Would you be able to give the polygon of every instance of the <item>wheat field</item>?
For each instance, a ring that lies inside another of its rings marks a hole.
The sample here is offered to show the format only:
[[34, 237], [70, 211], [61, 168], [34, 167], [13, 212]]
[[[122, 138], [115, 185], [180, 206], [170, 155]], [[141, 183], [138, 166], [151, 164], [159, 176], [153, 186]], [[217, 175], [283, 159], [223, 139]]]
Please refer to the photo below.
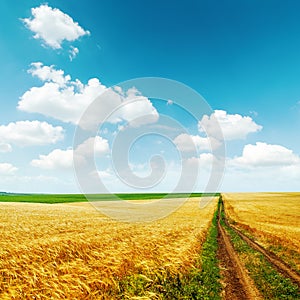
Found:
[[[96, 210], [88, 203], [60, 204], [4, 203], [0, 204], [0, 299], [114, 299], [120, 292], [120, 282], [125, 278], [134, 274], [148, 278], [150, 282], [156, 275], [184, 273], [191, 268], [200, 250], [215, 209], [217, 200], [210, 202], [205, 208], [199, 209], [199, 198], [191, 198], [178, 210], [164, 219], [149, 223], [121, 223], [110, 219]], [[154, 295], [149, 295], [148, 299], [159, 299]], [[122, 297], [127, 298], [125, 293]]]
[[231, 220], [235, 222], [238, 227], [247, 231], [263, 246], [277, 253], [297, 270], [300, 271], [300, 193], [228, 193], [223, 195], [226, 213]]

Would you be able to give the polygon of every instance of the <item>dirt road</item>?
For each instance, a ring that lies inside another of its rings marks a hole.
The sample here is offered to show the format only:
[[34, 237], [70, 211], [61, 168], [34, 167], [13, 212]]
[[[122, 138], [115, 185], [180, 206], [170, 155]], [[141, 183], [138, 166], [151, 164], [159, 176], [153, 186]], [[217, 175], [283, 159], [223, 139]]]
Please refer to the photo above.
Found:
[[263, 254], [264, 256], [274, 267], [279, 272], [284, 276], [291, 279], [294, 283], [298, 285], [299, 289], [300, 287], [300, 275], [295, 271], [275, 254], [274, 253], [269, 251], [245, 235], [239, 230], [235, 227], [231, 226], [232, 229], [246, 242], [249, 246]]
[[[263, 299], [252, 280], [249, 276], [247, 271], [239, 259], [227, 234], [220, 221], [221, 213], [224, 209], [223, 203], [221, 203], [218, 218], [218, 242], [219, 248], [218, 253], [218, 257], [220, 261], [221, 273], [223, 280], [224, 291], [223, 292], [223, 298], [227, 300], [232, 299]], [[244, 234], [237, 228], [229, 223], [225, 213], [223, 215], [223, 220], [225, 224], [237, 233], [250, 247], [264, 255], [264, 256], [278, 272], [295, 283], [300, 289], [300, 275], [274, 253], [269, 251]]]
[[[226, 300], [240, 300], [263, 299], [259, 293], [255, 285], [252, 280], [249, 276], [245, 268], [240, 261], [236, 253], [226, 232], [222, 226], [220, 222], [220, 212], [219, 210], [218, 227], [218, 258], [220, 262], [223, 289], [223, 293], [222, 297]], [[220, 208], [221, 211], [222, 204]]]

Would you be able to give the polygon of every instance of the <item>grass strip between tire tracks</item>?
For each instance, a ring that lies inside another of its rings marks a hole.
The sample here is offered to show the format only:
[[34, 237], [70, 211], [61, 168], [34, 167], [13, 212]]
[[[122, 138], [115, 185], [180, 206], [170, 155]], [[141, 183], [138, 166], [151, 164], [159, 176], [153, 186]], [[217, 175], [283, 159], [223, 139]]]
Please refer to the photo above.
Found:
[[224, 210], [221, 210], [221, 224], [226, 230], [230, 237], [234, 247], [238, 254], [241, 260], [249, 272], [250, 277], [253, 279], [257, 287], [263, 295], [265, 299], [276, 299], [280, 300], [287, 299], [291, 300], [300, 299], [300, 292], [297, 286], [288, 278], [286, 278], [275, 270], [273, 266], [269, 263], [263, 255], [251, 247], [231, 228], [224, 222], [225, 218]]

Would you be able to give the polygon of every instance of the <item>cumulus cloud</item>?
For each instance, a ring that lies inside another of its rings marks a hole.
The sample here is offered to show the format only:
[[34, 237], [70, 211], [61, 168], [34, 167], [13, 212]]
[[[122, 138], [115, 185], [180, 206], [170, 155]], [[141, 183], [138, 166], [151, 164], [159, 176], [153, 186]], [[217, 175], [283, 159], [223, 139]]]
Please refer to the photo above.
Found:
[[293, 151], [280, 145], [274, 145], [261, 142], [257, 142], [255, 145], [249, 144], [244, 146], [242, 156], [233, 158], [232, 160], [229, 160], [229, 165], [235, 167], [268, 167], [281, 166], [283, 167], [299, 165], [300, 163], [300, 157], [292, 152]]
[[12, 148], [10, 144], [6, 143], [0, 143], [0, 152], [4, 153], [11, 152], [12, 150]]
[[0, 163], [0, 175], [12, 175], [19, 169], [17, 168], [11, 164], [9, 163]]
[[38, 168], [50, 170], [55, 170], [59, 169], [61, 170], [65, 170], [69, 169], [73, 167], [73, 161], [74, 151], [77, 159], [84, 162], [85, 157], [93, 155], [95, 152], [95, 155], [102, 155], [108, 152], [109, 148], [108, 141], [99, 136], [95, 136], [97, 137], [92, 137], [87, 139], [74, 150], [72, 149], [63, 150], [61, 149], [55, 149], [46, 155], [39, 155], [39, 159], [35, 159], [31, 161], [31, 165]]
[[27, 146], [40, 145], [53, 144], [63, 139], [64, 137], [64, 129], [60, 126], [54, 126], [46, 122], [34, 121], [30, 121], [22, 121], [12, 122], [7, 125], [0, 125], [0, 142], [5, 146], [1, 146], [9, 150], [11, 147], [7, 144], [14, 144], [20, 146]]
[[42, 39], [44, 43], [54, 49], [58, 49], [62, 48], [62, 44], [65, 40], [71, 42], [76, 40], [82, 36], [91, 34], [90, 32], [84, 29], [68, 15], [56, 8], [51, 7], [46, 4], [44, 4], [32, 9], [31, 10], [32, 17], [23, 19], [24, 24], [35, 34], [34, 37], [36, 39]]
[[106, 87], [100, 83], [98, 79], [94, 78], [89, 80], [87, 84], [83, 84], [78, 80], [72, 82], [69, 75], [64, 76], [64, 71], [60, 70], [55, 70], [53, 66], [45, 66], [41, 63], [33, 63], [29, 72], [34, 76], [36, 76], [45, 83], [40, 87], [33, 87], [22, 95], [18, 104], [18, 109], [28, 112], [34, 113], [38, 113], [55, 118], [64, 122], [77, 123], [81, 115], [88, 105], [100, 94], [104, 91]]
[[216, 138], [220, 139], [219, 128], [221, 128], [225, 140], [245, 139], [248, 134], [257, 132], [261, 130], [263, 127], [255, 123], [251, 117], [247, 116], [242, 116], [238, 114], [229, 114], [223, 110], [217, 110], [210, 116], [206, 115], [199, 121], [198, 126], [200, 132], [206, 132], [208, 136], [216, 137]]
[[31, 68], [28, 71], [28, 73], [39, 78], [41, 81], [46, 82], [52, 82], [58, 84], [59, 87], [65, 87], [67, 83], [69, 83], [71, 79], [70, 75], [64, 75], [64, 71], [62, 70], [57, 70], [52, 66], [45, 66], [40, 62], [36, 62], [31, 64]]
[[223, 184], [223, 190], [232, 191], [232, 190], [239, 191], [292, 191], [296, 189], [299, 184], [300, 176], [300, 156], [295, 153], [291, 150], [281, 145], [262, 143], [264, 142], [259, 142], [253, 145], [249, 144], [245, 145], [241, 156], [228, 159], [226, 172]]
[[93, 122], [94, 119], [99, 120], [103, 119], [115, 110], [115, 112], [108, 121], [115, 123], [123, 121], [129, 122], [136, 126], [154, 122], [158, 119], [158, 114], [156, 110], [149, 99], [143, 96], [134, 87], [124, 92], [121, 88], [113, 89], [109, 89], [96, 78], [90, 79], [86, 85], [78, 80], [72, 81], [70, 75], [65, 75], [63, 70], [57, 70], [52, 66], [44, 66], [41, 62], [31, 63], [31, 67], [28, 72], [43, 81], [43, 85], [39, 87], [33, 87], [22, 95], [18, 104], [18, 109], [28, 112], [38, 113], [55, 118], [64, 122], [69, 122], [77, 125], [81, 116], [87, 108], [97, 97], [105, 92], [105, 96], [97, 108], [92, 111], [92, 115], [88, 117], [87, 122]]
[[174, 140], [174, 142], [178, 149], [182, 152], [192, 152], [196, 150], [200, 151], [203, 150], [209, 150], [218, 148], [220, 146], [220, 142], [217, 140], [213, 138], [202, 137], [197, 135], [190, 135], [185, 133], [177, 136]]
[[108, 153], [109, 149], [109, 145], [107, 140], [99, 136], [95, 136], [97, 137], [93, 137], [89, 138], [86, 140], [76, 148], [76, 154], [77, 154], [85, 156], [93, 155], [95, 152], [95, 155], [102, 155]]
[[133, 87], [127, 90], [126, 92], [120, 91], [118, 93], [121, 97], [119, 99], [118, 108], [114, 114], [110, 118], [110, 122], [116, 123], [124, 121], [129, 122], [133, 126], [137, 127], [145, 124], [152, 123], [156, 122], [159, 116], [158, 113], [148, 98], [143, 96], [137, 89]]
[[47, 155], [41, 155], [40, 154], [39, 159], [35, 159], [31, 161], [31, 165], [38, 168], [51, 170], [60, 169], [68, 169], [72, 167], [73, 165], [73, 150], [67, 150], [55, 149]]

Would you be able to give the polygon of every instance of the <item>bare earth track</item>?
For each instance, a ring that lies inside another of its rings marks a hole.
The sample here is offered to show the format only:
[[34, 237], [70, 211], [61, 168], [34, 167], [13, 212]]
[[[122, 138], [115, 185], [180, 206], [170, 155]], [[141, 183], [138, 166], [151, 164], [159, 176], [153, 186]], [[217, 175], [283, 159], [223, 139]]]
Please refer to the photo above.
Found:
[[225, 220], [226, 224], [232, 228], [249, 246], [263, 254], [264, 256], [277, 270], [279, 272], [284, 276], [291, 279], [300, 289], [300, 275], [296, 272], [288, 265], [275, 254], [274, 253], [269, 251], [242, 233], [241, 231], [234, 227], [228, 224], [228, 220], [226, 218]]
[[223, 279], [224, 290], [223, 299], [227, 300], [258, 299], [262, 299], [259, 293], [252, 280], [249, 276], [245, 268], [240, 261], [232, 245], [230, 240], [220, 222], [220, 212], [222, 205], [220, 207], [218, 218], [218, 243], [219, 247], [218, 252], [218, 258], [220, 262], [221, 272]]
[[[223, 299], [262, 299], [251, 278], [249, 277], [247, 272], [239, 260], [230, 240], [230, 239], [225, 230], [220, 223], [221, 213], [224, 209], [223, 203], [221, 203], [218, 218], [218, 237], [219, 251], [218, 256], [220, 261], [221, 273], [223, 277], [224, 291]], [[244, 234], [238, 229], [230, 224], [229, 223], [225, 213], [223, 215], [223, 219], [226, 225], [236, 232], [250, 247], [264, 255], [267, 261], [271, 263], [274, 268], [285, 277], [291, 279], [300, 289], [300, 275], [274, 253], [266, 249]]]

